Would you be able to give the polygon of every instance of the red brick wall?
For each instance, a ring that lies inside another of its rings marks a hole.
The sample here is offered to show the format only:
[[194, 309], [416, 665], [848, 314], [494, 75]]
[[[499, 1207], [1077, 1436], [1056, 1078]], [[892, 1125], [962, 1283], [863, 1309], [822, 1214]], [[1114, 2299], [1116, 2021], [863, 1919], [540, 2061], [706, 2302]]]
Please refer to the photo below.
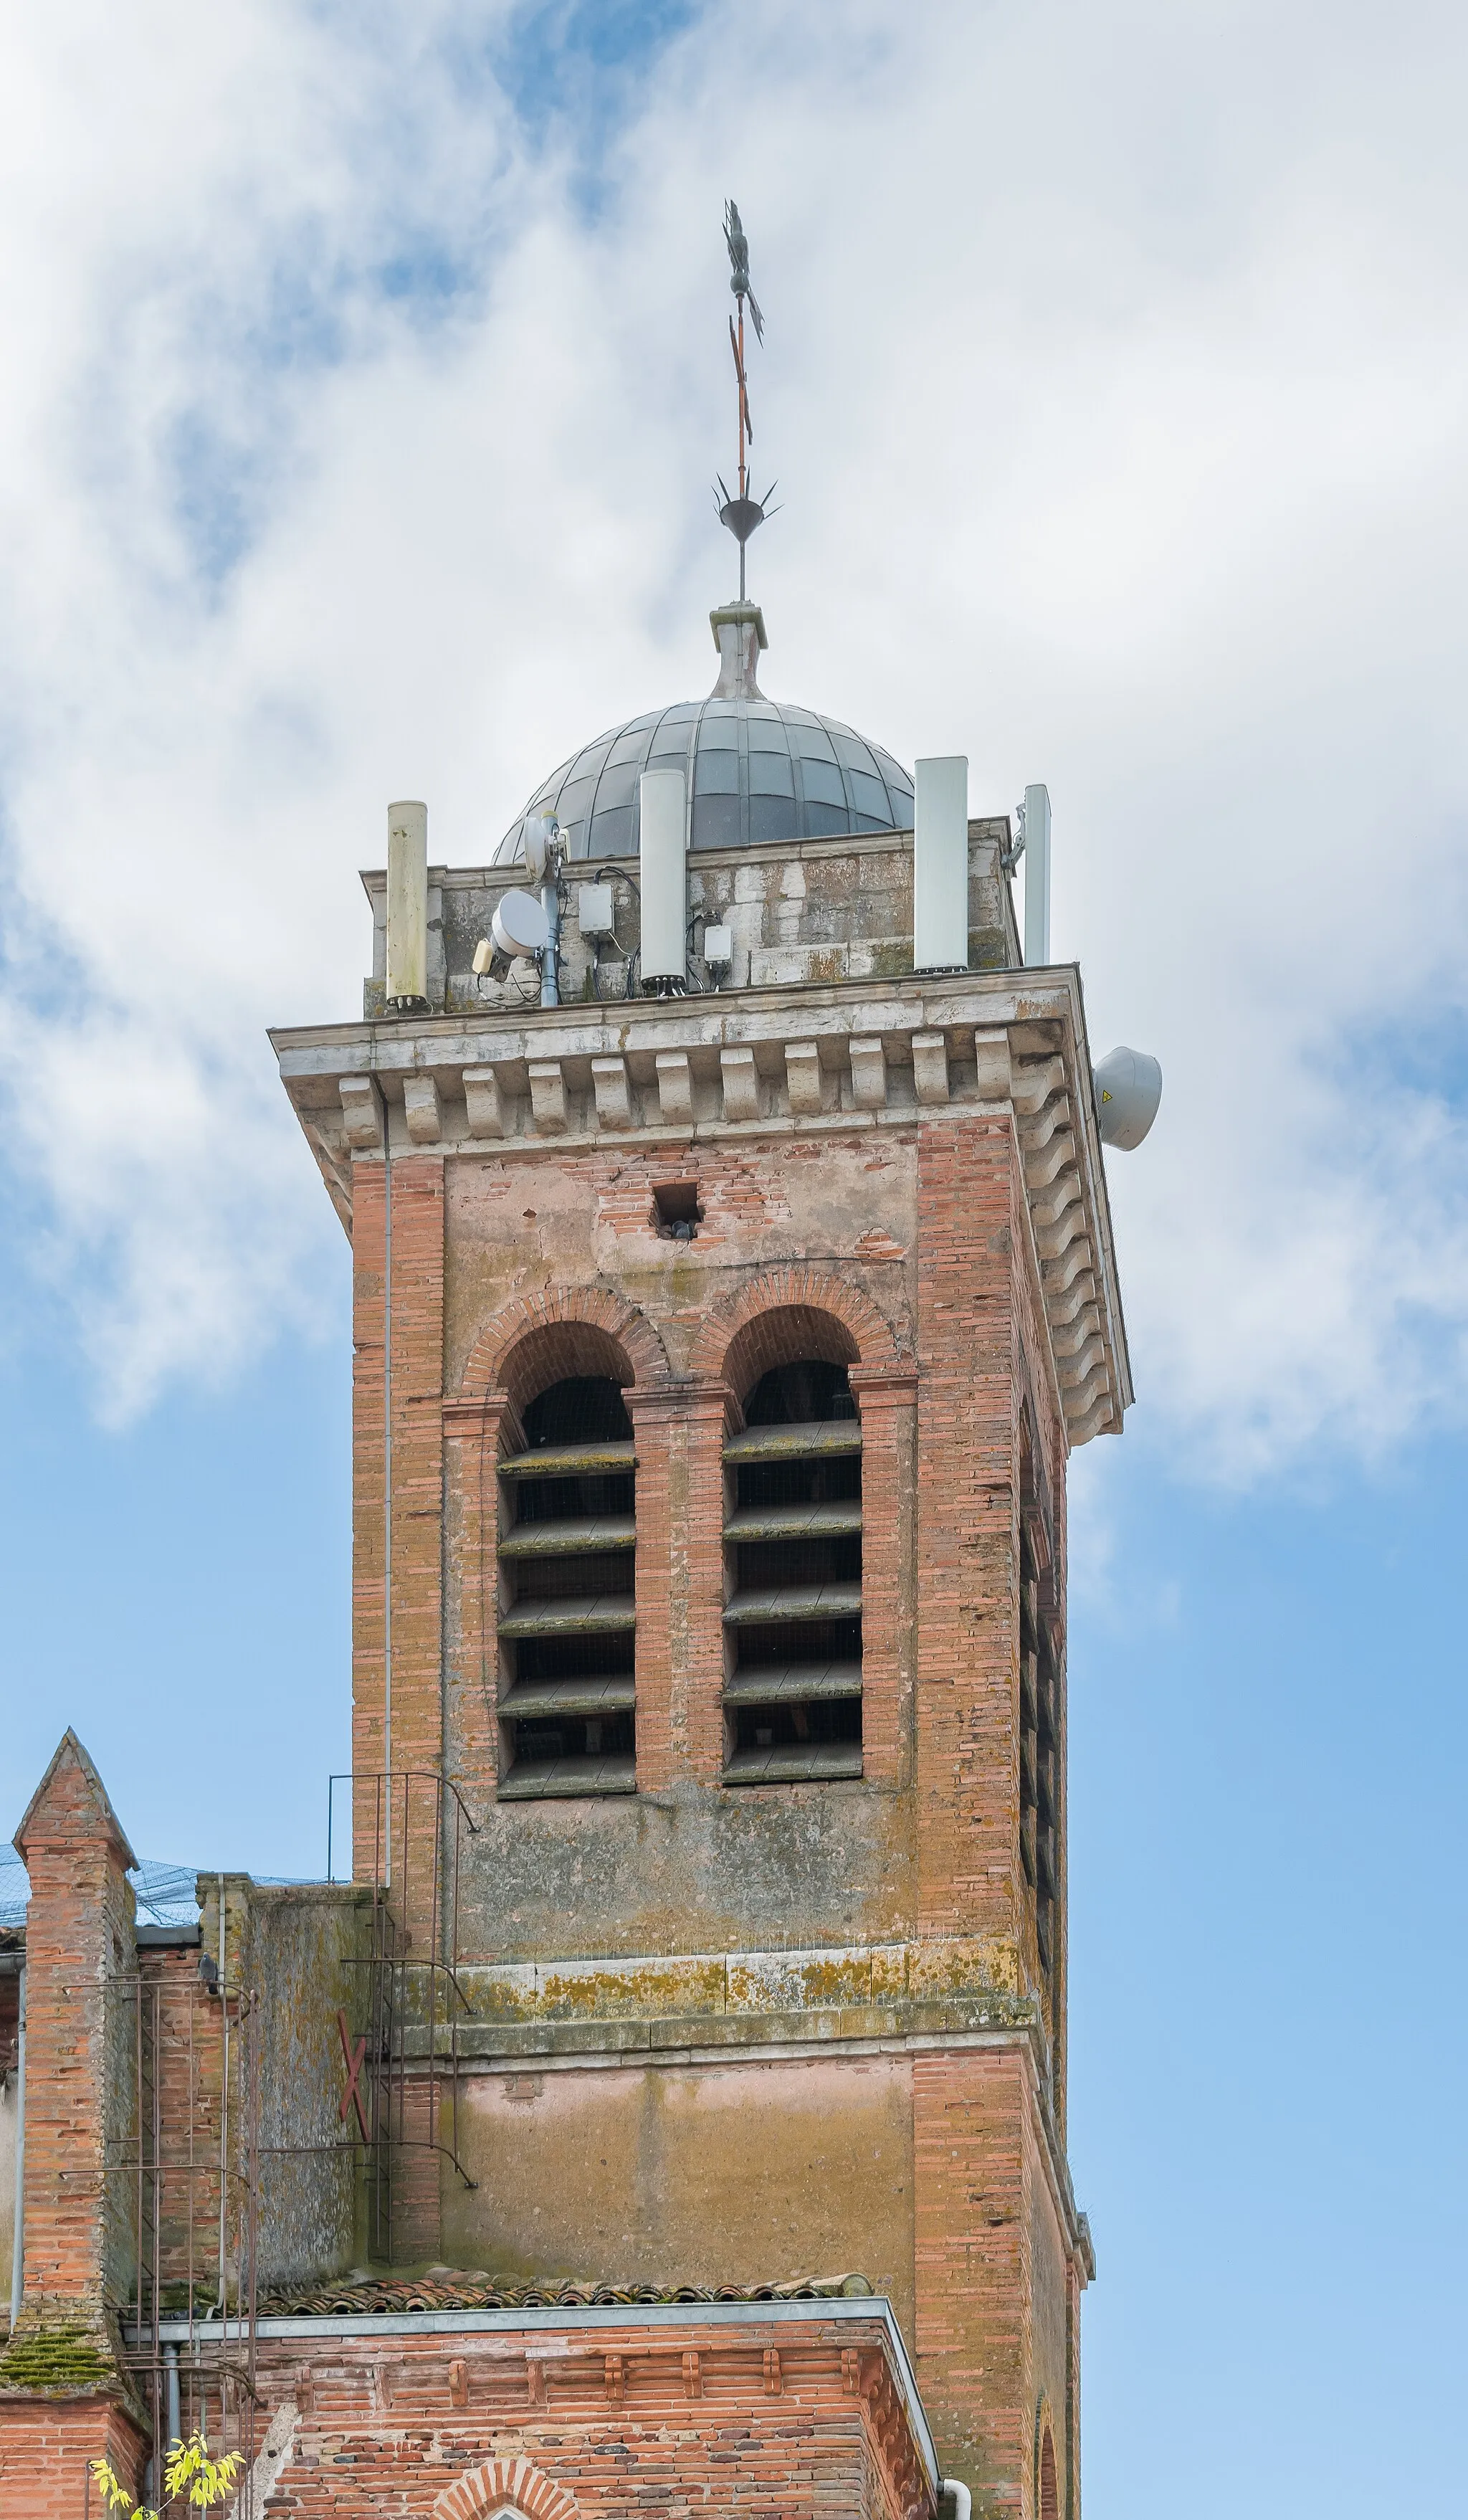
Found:
[[1047, 2408], [1062, 2465], [1076, 2460], [1080, 2281], [1066, 2247], [1047, 2170], [1040, 2092], [1028, 2050], [1017, 2045], [914, 2056], [912, 2084], [917, 2379], [943, 2462], [991, 2498], [982, 2507], [1036, 2520], [1038, 2416]]
[[[383, 1370], [384, 1341], [385, 1167], [358, 1163], [354, 1198], [354, 1769], [367, 1776], [391, 1765], [393, 1771], [437, 1770], [441, 1764], [444, 1179], [442, 1158], [395, 1157], [391, 1177], [393, 1532], [390, 1745], [387, 1736], [385, 1658]], [[354, 1819], [357, 1877], [374, 1876], [374, 1808], [359, 1794]]]
[[944, 2459], [974, 2485], [993, 2488], [997, 2510], [1031, 2513], [1025, 2494], [1026, 2450], [1032, 2419], [1026, 2067], [1013, 2048], [919, 2056], [913, 2062], [914, 2193], [917, 2377]]
[[1015, 1155], [1008, 1118], [973, 1118], [926, 1131], [920, 1144], [917, 1240], [920, 1391], [917, 1474], [918, 1675], [916, 1754], [921, 1931], [936, 1934], [1014, 1934], [1019, 1926], [1015, 1598], [1012, 1545], [1017, 1416], [1012, 1307], [1011, 1188]]
[[257, 2368], [268, 2410], [289, 2399], [299, 2415], [291, 2454], [280, 2474], [269, 2508], [296, 2520], [332, 2520], [368, 2511], [476, 2520], [511, 2498], [535, 2520], [700, 2513], [732, 2504], [767, 2520], [814, 2520], [819, 2511], [856, 2520], [933, 2520], [934, 2506], [876, 2323], [754, 2324], [736, 2333], [711, 2328], [640, 2329], [632, 2314], [625, 2329], [262, 2340]]
[[915, 1627], [907, 1607], [911, 1598], [908, 1579], [915, 1539], [914, 1493], [916, 1371], [911, 1367], [875, 1364], [852, 1366], [849, 1375], [862, 1418], [863, 1769], [866, 1776], [891, 1787], [912, 1788]]
[[6, 2520], [80, 2520], [88, 2508], [100, 2519], [102, 2507], [96, 2483], [91, 2484], [88, 2506], [88, 2466], [95, 2457], [106, 2457], [135, 2498], [140, 2492], [146, 2448], [127, 2416], [115, 2406], [96, 2399], [55, 2404], [36, 2400], [0, 2402], [0, 2511]]
[[[213, 2302], [218, 2292], [220, 2098], [224, 2066], [221, 2003], [200, 1983], [198, 1947], [149, 1951], [139, 1955], [142, 1999], [151, 2016], [156, 2003], [159, 2136], [159, 2281], [166, 2286], [194, 2283], [196, 2301]], [[231, 1999], [230, 2110], [237, 2139], [243, 2117], [237, 1999]], [[227, 2250], [236, 2257], [239, 2243], [239, 2188], [232, 2181], [227, 2189]], [[211, 1918], [210, 1947], [217, 1959], [217, 1924]], [[238, 2141], [231, 2155], [238, 2162]]]
[[[689, 1785], [716, 1790], [722, 1753], [723, 1434], [746, 1380], [782, 1343], [760, 1307], [817, 1306], [852, 1369], [864, 1424], [864, 1732], [867, 1775], [916, 1849], [916, 1897], [884, 1930], [1014, 1938], [1040, 1978], [1019, 1856], [1017, 1564], [1019, 1411], [1029, 1395], [1064, 1598], [1064, 1437], [1050, 1393], [1018, 1151], [1008, 1113], [949, 1110], [891, 1148], [895, 1187], [871, 1164], [882, 1223], [842, 1255], [841, 1200], [850, 1208], [872, 1149], [841, 1142], [689, 1151], [705, 1211], [697, 1241], [673, 1255], [649, 1240], [650, 1181], [679, 1176], [679, 1159], [605, 1151], [484, 1157], [461, 1165], [446, 1208], [441, 1164], [414, 1157], [394, 1163], [395, 1601], [394, 1765], [434, 1763], [439, 1741], [441, 1438], [430, 1423], [447, 1349], [458, 1393], [449, 1403], [448, 1762], [477, 1807], [492, 1802], [495, 1772], [497, 1449], [522, 1339], [578, 1314], [634, 1362], [630, 1405], [638, 1433], [639, 1786], [682, 1812]], [[1015, 2047], [915, 2059], [914, 2127], [923, 2161], [915, 2274], [923, 2372], [953, 2454], [1027, 2510], [1037, 2390], [1074, 2399], [1074, 2327], [1035, 2182], [1039, 2138], [1026, 2050]], [[358, 1176], [358, 1767], [381, 1760], [381, 1169], [362, 1163]], [[660, 1948], [573, 1906], [560, 1949]], [[1063, 2124], [1064, 1897], [1051, 1990], [1057, 2106]], [[786, 1912], [771, 1940], [825, 1939], [823, 1912]], [[623, 1819], [602, 1810], [586, 1825], [599, 1848]], [[1043, 2351], [1035, 2337], [1035, 2286], [1045, 2287]], [[627, 1808], [628, 1862], [643, 1842]], [[1063, 1847], [1063, 1688], [1059, 1766]]]
[[728, 1397], [720, 1382], [669, 1390], [629, 1393], [637, 1444], [637, 1752], [640, 1788], [650, 1791], [666, 1789], [678, 1775], [693, 1774], [703, 1785], [716, 1786], [723, 1759], [724, 1579], [722, 1453]]

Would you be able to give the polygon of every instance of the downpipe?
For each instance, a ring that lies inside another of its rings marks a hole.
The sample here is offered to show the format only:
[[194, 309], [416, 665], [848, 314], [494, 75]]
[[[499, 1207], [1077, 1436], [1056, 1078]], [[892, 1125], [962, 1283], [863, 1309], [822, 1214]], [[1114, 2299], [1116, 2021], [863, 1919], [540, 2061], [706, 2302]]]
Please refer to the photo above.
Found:
[[23, 2203], [26, 2010], [26, 1971], [23, 1959], [18, 1969], [19, 1999], [15, 2146], [15, 2184], [10, 2321], [13, 2336], [19, 2319], [23, 2292]]
[[559, 868], [553, 858], [541, 890], [541, 903], [547, 919], [548, 936], [542, 953], [540, 1002], [543, 1008], [559, 1005], [558, 967], [560, 927]]
[[959, 2480], [952, 2478], [942, 2478], [939, 2485], [939, 2497], [953, 2497], [954, 2506], [954, 2520], [971, 2520], [971, 2506], [972, 2500], [970, 2489]]

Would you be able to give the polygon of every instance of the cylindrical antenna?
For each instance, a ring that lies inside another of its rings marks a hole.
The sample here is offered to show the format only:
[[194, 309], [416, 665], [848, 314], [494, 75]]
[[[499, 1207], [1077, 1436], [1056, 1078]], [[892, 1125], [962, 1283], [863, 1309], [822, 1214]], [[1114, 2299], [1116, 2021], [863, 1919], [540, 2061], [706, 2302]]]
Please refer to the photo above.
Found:
[[1026, 968], [1047, 967], [1050, 957], [1050, 844], [1051, 823], [1050, 802], [1045, 785], [1038, 784], [1026, 787], [1024, 820], [1025, 914], [1023, 957]]
[[968, 964], [968, 890], [967, 760], [964, 755], [921, 758], [914, 765], [913, 906], [913, 965], [915, 970], [965, 968]]
[[422, 801], [402, 801], [389, 805], [386, 910], [386, 966], [385, 994], [388, 1004], [400, 1012], [421, 1011], [427, 1007], [426, 967], [427, 899], [427, 814]]
[[644, 988], [683, 987], [687, 976], [687, 804], [684, 772], [675, 768], [645, 771], [640, 782], [641, 966]]

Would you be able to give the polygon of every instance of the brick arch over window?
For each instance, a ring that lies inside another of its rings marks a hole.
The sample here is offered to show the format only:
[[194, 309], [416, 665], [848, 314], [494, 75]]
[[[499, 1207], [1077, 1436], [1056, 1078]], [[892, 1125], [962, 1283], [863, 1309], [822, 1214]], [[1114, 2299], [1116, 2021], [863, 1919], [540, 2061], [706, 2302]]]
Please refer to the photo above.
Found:
[[640, 1390], [668, 1383], [670, 1371], [662, 1343], [646, 1319], [622, 1298], [601, 1287], [555, 1289], [517, 1301], [493, 1318], [479, 1333], [463, 1377], [460, 1397], [474, 1400], [487, 1391], [504, 1389], [519, 1411], [555, 1381], [575, 1376], [605, 1376]]
[[433, 2520], [496, 2520], [499, 2513], [511, 2511], [528, 2520], [579, 2520], [579, 2507], [573, 2496], [524, 2459], [496, 2459], [465, 2474], [439, 2496], [433, 2504]]
[[744, 1284], [735, 1295], [711, 1312], [696, 1334], [690, 1362], [695, 1372], [725, 1381], [742, 1400], [765, 1371], [781, 1364], [816, 1357], [834, 1364], [892, 1365], [902, 1358], [902, 1343], [888, 1319], [861, 1289], [822, 1272], [794, 1267], [766, 1273]]

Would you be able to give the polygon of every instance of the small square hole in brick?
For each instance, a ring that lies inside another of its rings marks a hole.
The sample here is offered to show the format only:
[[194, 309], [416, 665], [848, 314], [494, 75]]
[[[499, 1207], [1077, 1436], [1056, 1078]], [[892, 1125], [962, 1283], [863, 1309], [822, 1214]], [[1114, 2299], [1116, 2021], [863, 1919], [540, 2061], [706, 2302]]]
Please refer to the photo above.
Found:
[[654, 1186], [652, 1196], [655, 1228], [661, 1238], [686, 1241], [693, 1239], [703, 1215], [695, 1182]]

